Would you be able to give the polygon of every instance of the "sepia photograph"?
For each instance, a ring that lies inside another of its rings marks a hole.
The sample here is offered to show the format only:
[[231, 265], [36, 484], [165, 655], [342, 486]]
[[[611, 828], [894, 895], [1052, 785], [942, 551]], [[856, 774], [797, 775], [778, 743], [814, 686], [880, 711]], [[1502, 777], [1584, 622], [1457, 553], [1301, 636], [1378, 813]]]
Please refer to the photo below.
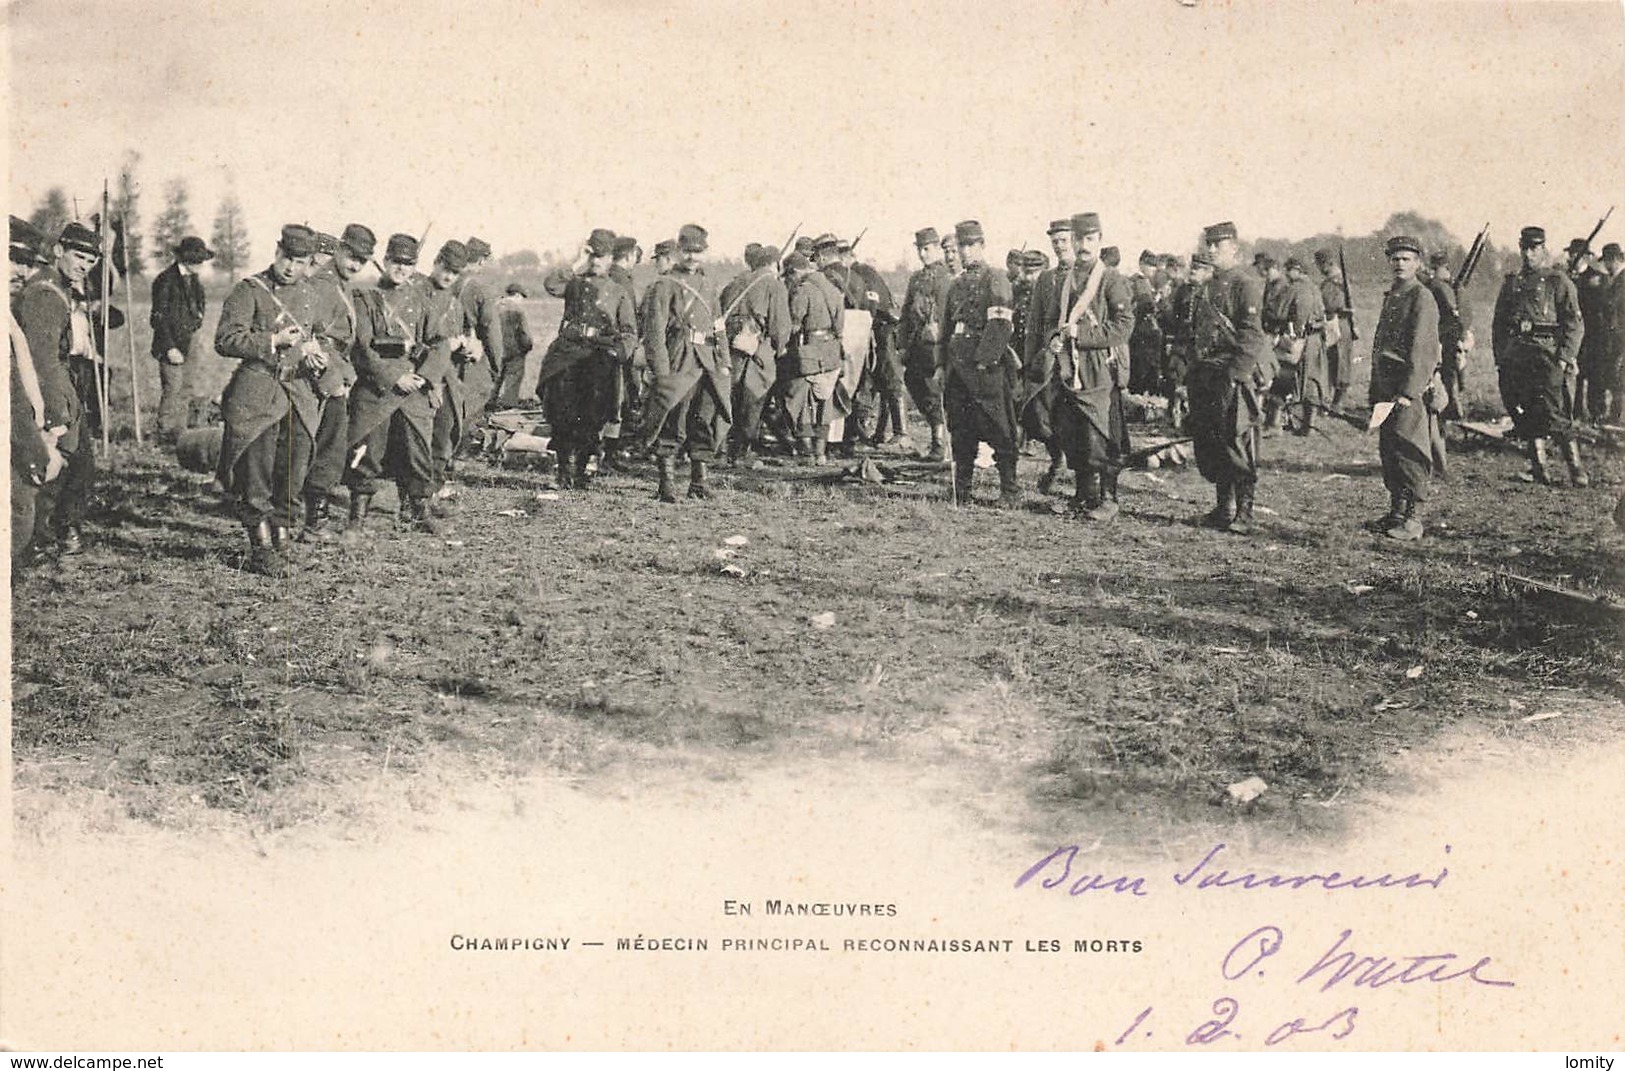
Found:
[[9, 547], [0, 916], [0, 1049], [34, 1053], [641, 1051], [1561, 1052], [1584, 1058], [1621, 1049], [1625, 935], [1625, 9], [1615, 0], [1035, 0], [1018, 4], [608, 0], [598, 4], [12, 0], [5, 12], [10, 234]]

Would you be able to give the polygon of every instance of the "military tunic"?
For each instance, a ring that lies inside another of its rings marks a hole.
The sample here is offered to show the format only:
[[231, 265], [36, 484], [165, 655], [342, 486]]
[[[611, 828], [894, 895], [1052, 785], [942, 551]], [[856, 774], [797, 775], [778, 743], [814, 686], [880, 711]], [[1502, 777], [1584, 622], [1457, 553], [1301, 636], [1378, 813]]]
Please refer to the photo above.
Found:
[[[1282, 367], [1275, 378], [1275, 394], [1283, 401], [1292, 396], [1300, 400], [1306, 413], [1328, 401], [1331, 388], [1324, 336], [1326, 313], [1320, 291], [1308, 279], [1289, 280], [1280, 312], [1279, 327], [1288, 349], [1277, 348], [1278, 362]], [[1309, 420], [1300, 423], [1301, 431], [1308, 432]]]
[[1181, 391], [1185, 389], [1187, 374], [1195, 359], [1196, 338], [1195, 319], [1200, 287], [1194, 280], [1186, 279], [1175, 286], [1163, 310], [1162, 324], [1166, 348], [1161, 370], [1160, 390], [1172, 407]]
[[780, 364], [780, 376], [785, 382], [786, 408], [797, 437], [818, 439], [827, 435], [831, 415], [828, 408], [842, 364], [843, 354], [840, 337], [845, 324], [845, 303], [843, 294], [825, 273], [810, 272], [798, 278], [789, 296], [790, 335], [788, 360]]
[[1531, 439], [1550, 436], [1566, 440], [1571, 430], [1572, 392], [1584, 330], [1574, 284], [1563, 271], [1551, 267], [1525, 268], [1506, 277], [1496, 303], [1492, 328], [1492, 345], [1504, 403], [1521, 435]]
[[[1077, 473], [1094, 472], [1115, 476], [1130, 447], [1122, 394], [1131, 377], [1129, 345], [1135, 325], [1134, 294], [1130, 281], [1112, 267], [1096, 261], [1087, 265], [1075, 264], [1053, 308], [1060, 331], [1055, 349], [1055, 399], [1053, 413], [1054, 430], [1070, 469]], [[1097, 269], [1102, 277], [1086, 308], [1079, 305], [1088, 288], [1089, 275]], [[1062, 296], [1070, 296], [1067, 308], [1059, 306]]]
[[675, 456], [686, 446], [691, 461], [712, 462], [718, 449], [725, 444], [731, 423], [731, 370], [716, 293], [702, 267], [678, 265], [656, 280], [646, 297], [646, 318], [642, 324], [643, 342], [654, 378], [642, 415], [641, 438], [654, 441], [656, 452], [663, 457]]
[[1354, 360], [1353, 339], [1353, 312], [1345, 301], [1342, 282], [1338, 278], [1326, 277], [1320, 284], [1321, 297], [1328, 321], [1336, 320], [1336, 338], [1327, 342], [1328, 373], [1334, 393], [1346, 389], [1351, 385]]
[[637, 343], [637, 323], [631, 293], [607, 275], [574, 274], [566, 267], [552, 270], [543, 281], [548, 294], [565, 300], [559, 333], [544, 356], [538, 378], [538, 391], [545, 391], [545, 410], [552, 429], [552, 448], [561, 454], [593, 454], [599, 449], [604, 426], [620, 422], [622, 371]]
[[1604, 362], [1602, 355], [1606, 347], [1604, 322], [1608, 276], [1593, 266], [1573, 276], [1585, 334], [1579, 354], [1579, 371], [1575, 402], [1575, 416], [1603, 417], [1607, 409], [1608, 393], [1614, 388], [1607, 381], [1607, 370], [1600, 367]]
[[1051, 345], [1071, 304], [1073, 278], [1069, 263], [1042, 272], [1034, 282], [1026, 318], [1026, 331], [1021, 350], [1022, 372], [1021, 394], [1018, 400], [1019, 425], [1025, 436], [1048, 444], [1052, 458], [1060, 457], [1060, 445], [1054, 434], [1053, 415], [1058, 389], [1056, 378], [1056, 349]]
[[[15, 314], [33, 361], [41, 395], [45, 428], [65, 428], [57, 444], [67, 466], [56, 480], [41, 486], [35, 501], [33, 539], [38, 544], [49, 534], [59, 537], [82, 522], [95, 472], [95, 452], [84, 405], [68, 371], [74, 350], [89, 342], [88, 315], [83, 295], [54, 267], [43, 267], [29, 278], [14, 302]], [[13, 532], [14, 545], [26, 544], [30, 533]], [[80, 327], [76, 332], [74, 319], [79, 318]]]
[[[240, 281], [223, 302], [215, 336], [215, 352], [239, 362], [221, 397], [224, 428], [218, 477], [235, 501], [239, 518], [248, 527], [267, 519], [279, 527], [294, 527], [302, 517], [301, 498], [320, 420], [320, 402], [315, 388], [319, 377], [305, 366], [303, 346], [318, 337], [315, 330], [316, 294], [302, 281], [284, 282], [269, 268]], [[291, 324], [300, 328], [300, 341], [280, 349], [273, 346], [273, 335]]]
[[1188, 376], [1189, 424], [1199, 470], [1205, 478], [1219, 486], [1249, 486], [1256, 482], [1261, 418], [1260, 392], [1275, 379], [1276, 363], [1261, 323], [1263, 284], [1256, 274], [1241, 267], [1218, 271], [1201, 289], [1196, 305], [1197, 359]]
[[635, 428], [643, 390], [643, 377], [646, 370], [641, 343], [641, 303], [632, 273], [620, 264], [611, 264], [608, 277], [623, 288], [633, 303], [634, 319], [637, 324], [639, 335], [628, 355], [620, 363], [617, 385], [618, 393], [618, 414], [615, 420], [606, 423], [603, 433], [606, 438], [620, 439], [623, 428]]
[[741, 274], [725, 288], [721, 297], [732, 359], [734, 434], [738, 447], [753, 446], [759, 437], [763, 405], [779, 377], [779, 358], [786, 353], [791, 327], [788, 290], [771, 263]]
[[[1605, 416], [1616, 423], [1621, 417], [1621, 392], [1625, 382], [1625, 269], [1610, 276], [1604, 287], [1600, 324], [1600, 337], [1596, 345], [1593, 386], [1600, 394], [1605, 392], [1609, 396]], [[1595, 415], [1602, 398], [1593, 396], [1591, 412]]]
[[1424, 284], [1434, 297], [1438, 313], [1438, 333], [1441, 352], [1439, 372], [1446, 391], [1447, 401], [1442, 417], [1446, 420], [1459, 420], [1462, 416], [1461, 396], [1465, 385], [1464, 355], [1462, 349], [1467, 327], [1461, 314], [1455, 289], [1451, 284], [1436, 276], [1429, 276]]
[[1372, 343], [1373, 365], [1368, 397], [1372, 404], [1405, 400], [1406, 404], [1396, 404], [1379, 430], [1379, 449], [1385, 484], [1392, 494], [1409, 493], [1416, 502], [1426, 501], [1433, 466], [1437, 419], [1423, 399], [1440, 361], [1439, 306], [1432, 292], [1418, 281], [1396, 282], [1386, 294]]
[[896, 334], [897, 343], [903, 366], [906, 387], [920, 413], [931, 426], [936, 427], [943, 423], [941, 376], [938, 371], [940, 343], [940, 313], [953, 279], [945, 263], [939, 262], [923, 267], [910, 276]]
[[1007, 276], [983, 263], [968, 264], [954, 280], [943, 305], [940, 323], [945, 345], [944, 402], [956, 468], [968, 475], [980, 441], [988, 441], [999, 464], [1014, 464], [1018, 429], [1016, 366], [1007, 349], [1013, 330], [1012, 290]]
[[304, 486], [306, 496], [330, 494], [342, 480], [349, 442], [349, 395], [358, 377], [352, 359], [355, 342], [357, 315], [351, 284], [340, 276], [330, 263], [311, 275], [306, 284], [313, 292], [313, 329], [329, 364], [316, 383], [320, 412], [311, 459]]
[[1130, 363], [1127, 390], [1137, 394], [1151, 394], [1157, 390], [1160, 380], [1164, 340], [1159, 319], [1158, 294], [1151, 281], [1142, 275], [1136, 274], [1128, 278], [1132, 296], [1133, 333], [1128, 340]]

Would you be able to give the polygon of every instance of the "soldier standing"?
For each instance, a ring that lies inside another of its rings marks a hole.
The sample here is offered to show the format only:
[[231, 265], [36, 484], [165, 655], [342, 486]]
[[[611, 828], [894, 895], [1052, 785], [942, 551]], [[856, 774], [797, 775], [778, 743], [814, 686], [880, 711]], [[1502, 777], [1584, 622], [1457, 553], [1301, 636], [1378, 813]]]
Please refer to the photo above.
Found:
[[828, 409], [842, 365], [840, 334], [845, 325], [845, 302], [843, 293], [825, 273], [813, 270], [812, 262], [802, 253], [794, 253], [786, 260], [792, 279], [789, 294], [789, 358], [780, 369], [787, 412], [794, 429], [797, 454], [808, 463], [820, 466], [825, 461], [830, 420]]
[[1593, 389], [1592, 382], [1604, 336], [1603, 322], [1607, 276], [1592, 263], [1592, 250], [1584, 238], [1575, 238], [1567, 246], [1568, 274], [1575, 286], [1584, 330], [1584, 338], [1579, 355], [1579, 371], [1575, 387], [1572, 416], [1576, 419], [1601, 419], [1607, 408], [1607, 388]]
[[537, 381], [545, 396], [560, 487], [584, 490], [589, 487], [589, 461], [599, 450], [603, 427], [619, 419], [621, 371], [637, 341], [637, 322], [631, 293], [610, 276], [615, 236], [607, 229], [595, 229], [582, 247], [574, 264], [555, 268], [545, 277], [544, 286], [550, 295], [564, 299], [564, 311], [558, 335], [544, 357]]
[[519, 406], [527, 369], [528, 357], [534, 347], [523, 305], [529, 294], [520, 283], [508, 284], [503, 298], [499, 300], [499, 321], [503, 337], [503, 351], [505, 355], [501, 383], [498, 393], [498, 405], [504, 409]]
[[1152, 394], [1158, 389], [1164, 342], [1160, 323], [1157, 276], [1161, 258], [1148, 248], [1140, 254], [1137, 272], [1128, 279], [1133, 297], [1134, 332], [1129, 340], [1130, 366], [1128, 391], [1138, 394]]
[[902, 354], [905, 382], [909, 393], [930, 429], [930, 443], [925, 456], [928, 461], [941, 462], [946, 458], [941, 378], [938, 371], [941, 340], [940, 315], [952, 278], [943, 258], [943, 245], [935, 228], [928, 227], [915, 232], [915, 248], [922, 265], [909, 279], [897, 333], [897, 342]]
[[[635, 427], [641, 390], [641, 374], [635, 366], [639, 345], [635, 342], [632, 350], [619, 365], [617, 385], [617, 412], [615, 418], [604, 425], [602, 452], [607, 470], [630, 456], [620, 447], [624, 427]], [[631, 271], [643, 260], [643, 250], [635, 237], [622, 235], [616, 238], [609, 278], [623, 288], [632, 301], [635, 315], [640, 305], [637, 288]]]
[[961, 254], [957, 237], [951, 232], [944, 235], [941, 242], [944, 260], [951, 278], [956, 278], [964, 271], [964, 260]]
[[[46, 408], [40, 380], [24, 330], [8, 306], [8, 331], [11, 357], [10, 378], [11, 558], [14, 574], [33, 548], [39, 489], [59, 477], [65, 462], [56, 445], [64, 427], [47, 428]], [[45, 236], [25, 221], [13, 215], [10, 219], [10, 299], [14, 306], [24, 285], [37, 268], [50, 265], [40, 252]]]
[[152, 286], [152, 305], [149, 320], [153, 334], [151, 354], [159, 364], [161, 394], [157, 416], [157, 432], [160, 440], [173, 439], [186, 428], [191, 394], [188, 384], [188, 364], [194, 357], [192, 350], [195, 336], [204, 322], [205, 294], [198, 272], [201, 265], [215, 256], [202, 239], [186, 235], [176, 247], [174, 262], [155, 277]]
[[1169, 405], [1170, 426], [1178, 433], [1185, 429], [1189, 409], [1187, 376], [1196, 359], [1196, 309], [1207, 282], [1212, 277], [1213, 263], [1205, 252], [1198, 252], [1189, 259], [1189, 275], [1175, 284], [1166, 306], [1163, 326], [1166, 348], [1161, 377], [1161, 390]]
[[1438, 306], [1441, 359], [1439, 371], [1448, 399], [1440, 418], [1442, 443], [1442, 421], [1462, 419], [1461, 395], [1464, 389], [1468, 356], [1473, 344], [1472, 334], [1462, 313], [1452, 279], [1447, 254], [1441, 251], [1430, 254], [1428, 266], [1418, 277], [1433, 295]]
[[[436, 407], [443, 380], [452, 370], [452, 337], [446, 333], [445, 300], [431, 300], [428, 287], [415, 278], [413, 269], [419, 258], [419, 242], [409, 234], [394, 234], [387, 242], [382, 274], [375, 288], [356, 293], [357, 335], [354, 353], [358, 380], [351, 394], [350, 439], [351, 460], [344, 479], [351, 491], [349, 539], [364, 537], [371, 502], [381, 475], [394, 477], [400, 500], [401, 519], [420, 531], [438, 532], [438, 525], [428, 512], [428, 501], [434, 490], [431, 446]], [[437, 262], [432, 273], [441, 277], [443, 291], [455, 277], [449, 266]]]
[[1618, 243], [1608, 243], [1603, 249], [1601, 258], [1606, 277], [1600, 324], [1601, 339], [1597, 343], [1593, 403], [1593, 411], [1607, 399], [1604, 417], [1610, 423], [1619, 424], [1625, 399], [1622, 395], [1622, 377], [1625, 373], [1625, 291], [1625, 252]]
[[650, 289], [642, 336], [655, 379], [642, 418], [642, 439], [654, 439], [659, 469], [658, 500], [675, 503], [674, 471], [676, 456], [686, 448], [692, 466], [688, 498], [710, 498], [706, 468], [726, 442], [731, 421], [731, 377], [723, 325], [713, 286], [698, 260], [708, 247], [708, 231], [690, 223], [680, 229], [677, 241], [678, 260], [671, 272], [658, 278]]
[[1323, 277], [1320, 287], [1328, 324], [1326, 332], [1328, 370], [1333, 393], [1329, 407], [1337, 411], [1345, 402], [1347, 392], [1352, 383], [1352, 372], [1354, 361], [1354, 315], [1345, 298], [1341, 266], [1331, 250], [1323, 248], [1315, 251], [1314, 260]]
[[483, 399], [488, 397], [492, 380], [483, 369], [486, 349], [474, 331], [473, 321], [457, 290], [468, 261], [466, 244], [452, 239], [442, 244], [429, 274], [417, 280], [433, 319], [432, 334], [449, 339], [452, 367], [437, 385], [430, 389], [435, 412], [431, 443], [431, 498], [428, 507], [442, 517], [452, 510], [454, 490], [447, 487], [459, 447], [483, 411]]
[[1072, 513], [1090, 521], [1107, 522], [1118, 515], [1117, 480], [1129, 443], [1122, 394], [1130, 376], [1128, 346], [1134, 327], [1134, 293], [1127, 279], [1099, 256], [1103, 236], [1098, 213], [1086, 212], [1072, 216], [1074, 259], [1069, 278], [1042, 320], [1057, 325], [1057, 333], [1048, 341], [1055, 363], [1054, 431], [1075, 478]]
[[1049, 348], [1051, 338], [1062, 325], [1056, 319], [1070, 304], [1070, 294], [1063, 303], [1059, 296], [1062, 288], [1070, 285], [1074, 255], [1072, 221], [1068, 218], [1050, 221], [1047, 231], [1056, 259], [1056, 266], [1041, 273], [1033, 285], [1027, 317], [1028, 328], [1021, 351], [1023, 383], [1018, 412], [1022, 433], [1045, 444], [1050, 465], [1037, 482], [1038, 492], [1048, 495], [1066, 462], [1062, 446], [1053, 429], [1053, 411], [1057, 392], [1055, 355]]
[[851, 457], [856, 447], [873, 445], [876, 407], [880, 397], [877, 381], [883, 349], [888, 363], [893, 360], [893, 326], [896, 320], [893, 300], [888, 287], [872, 267], [855, 263], [850, 244], [826, 233], [815, 241], [814, 252], [818, 265], [842, 293], [846, 308], [869, 312], [871, 321], [868, 355], [860, 371], [857, 383], [847, 384], [851, 407], [845, 422], [841, 449], [844, 456]]
[[942, 312], [942, 332], [945, 342], [943, 392], [953, 457], [953, 490], [956, 503], [970, 503], [978, 444], [985, 440], [992, 447], [1000, 481], [1000, 504], [1011, 509], [1022, 501], [1016, 474], [1017, 456], [1016, 369], [1008, 349], [1013, 327], [1012, 295], [1008, 279], [986, 265], [984, 232], [979, 222], [972, 220], [955, 225], [955, 240], [965, 268], [950, 287]]
[[1216, 506], [1204, 518], [1204, 525], [1247, 536], [1254, 532], [1253, 511], [1256, 490], [1261, 417], [1260, 395], [1275, 378], [1276, 364], [1261, 322], [1263, 283], [1256, 274], [1240, 266], [1237, 227], [1228, 221], [1204, 229], [1204, 244], [1216, 270], [1203, 289], [1197, 303], [1197, 359], [1188, 376], [1189, 418], [1199, 472], [1216, 486]]
[[309, 467], [304, 484], [305, 522], [301, 537], [307, 541], [324, 542], [337, 538], [327, 526], [332, 493], [342, 480], [349, 441], [349, 396], [358, 376], [351, 358], [356, 336], [357, 315], [353, 290], [357, 277], [375, 251], [376, 237], [368, 227], [353, 223], [346, 226], [329, 263], [311, 275], [308, 284], [313, 294], [315, 332], [327, 361], [315, 384], [320, 410]]
[[1389, 512], [1375, 524], [1378, 530], [1393, 540], [1412, 541], [1422, 538], [1424, 528], [1416, 515], [1427, 499], [1434, 460], [1437, 416], [1430, 402], [1443, 409], [1442, 399], [1431, 399], [1430, 386], [1440, 361], [1438, 301], [1417, 278], [1422, 262], [1422, 248], [1414, 238], [1398, 236], [1389, 239], [1384, 248], [1395, 280], [1386, 294], [1372, 344], [1373, 361], [1369, 395], [1370, 404], [1391, 403], [1393, 407], [1379, 429], [1379, 452], [1390, 501]]
[[724, 291], [723, 302], [732, 363], [734, 424], [730, 455], [734, 462], [754, 469], [761, 465], [756, 458], [763, 406], [778, 379], [778, 359], [785, 353], [791, 329], [788, 292], [778, 272], [779, 249], [773, 246], [752, 245], [745, 250], [747, 270]]
[[1284, 264], [1286, 291], [1282, 314], [1282, 337], [1285, 345], [1277, 345], [1281, 363], [1288, 364], [1288, 382], [1282, 386], [1280, 375], [1277, 380], [1281, 401], [1296, 397], [1299, 403], [1299, 420], [1294, 431], [1302, 437], [1311, 433], [1315, 411], [1325, 406], [1328, 399], [1329, 380], [1324, 336], [1326, 315], [1320, 291], [1308, 278], [1305, 265], [1296, 257], [1289, 257]]
[[1547, 264], [1544, 228], [1529, 226], [1520, 231], [1521, 270], [1506, 277], [1496, 303], [1492, 331], [1492, 347], [1502, 384], [1502, 392], [1520, 435], [1528, 441], [1532, 476], [1537, 483], [1551, 483], [1546, 454], [1548, 437], [1558, 442], [1575, 487], [1587, 487], [1590, 480], [1582, 467], [1578, 443], [1572, 432], [1572, 399], [1584, 329], [1574, 284], [1563, 271]]
[[314, 330], [314, 294], [303, 282], [316, 252], [315, 232], [300, 224], [283, 226], [271, 266], [240, 281], [223, 302], [215, 337], [215, 352], [239, 363], [221, 398], [224, 429], [218, 476], [233, 501], [251, 546], [250, 569], [271, 577], [282, 577], [288, 570], [281, 554], [300, 519], [302, 492], [320, 412], [314, 385], [326, 362]]

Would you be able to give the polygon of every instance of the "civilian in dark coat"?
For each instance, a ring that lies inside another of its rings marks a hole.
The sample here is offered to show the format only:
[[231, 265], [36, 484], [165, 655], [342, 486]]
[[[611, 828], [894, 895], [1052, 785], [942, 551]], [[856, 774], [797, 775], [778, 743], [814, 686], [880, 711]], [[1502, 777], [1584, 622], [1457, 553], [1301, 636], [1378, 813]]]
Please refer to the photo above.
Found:
[[197, 268], [215, 256], [200, 238], [188, 235], [177, 245], [175, 262], [159, 273], [153, 281], [150, 323], [153, 330], [152, 355], [159, 363], [161, 391], [157, 420], [158, 435], [172, 438], [185, 428], [191, 393], [188, 387], [188, 368], [193, 359], [193, 342], [204, 321], [205, 295]]

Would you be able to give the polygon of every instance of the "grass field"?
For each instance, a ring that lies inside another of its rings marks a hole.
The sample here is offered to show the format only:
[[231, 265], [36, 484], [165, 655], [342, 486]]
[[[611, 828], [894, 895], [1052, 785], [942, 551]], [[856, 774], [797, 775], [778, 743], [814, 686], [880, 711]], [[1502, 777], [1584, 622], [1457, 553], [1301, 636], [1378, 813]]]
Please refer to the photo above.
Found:
[[[107, 815], [178, 828], [237, 822], [259, 830], [368, 818], [345, 784], [383, 769], [403, 773], [448, 754], [492, 780], [544, 771], [572, 779], [637, 770], [728, 779], [750, 765], [879, 756], [948, 770], [994, 808], [1004, 802], [1058, 825], [1088, 814], [1175, 824], [1226, 803], [1225, 786], [1256, 774], [1271, 786], [1238, 820], [1312, 835], [1336, 830], [1340, 810], [1325, 805], [1391, 780], [1396, 756], [1462, 726], [1509, 740], [1622, 730], [1620, 618], [1513, 591], [1496, 578], [1503, 567], [1586, 590], [1625, 591], [1621, 537], [1608, 518], [1625, 472], [1619, 455], [1594, 452], [1592, 489], [1540, 488], [1518, 480], [1522, 462], [1501, 450], [1458, 450], [1428, 517], [1430, 538], [1405, 547], [1371, 536], [1360, 525], [1385, 507], [1374, 438], [1338, 424], [1310, 437], [1269, 439], [1259, 499], [1262, 534], [1248, 541], [1194, 527], [1211, 491], [1190, 468], [1124, 474], [1122, 518], [1104, 529], [1061, 520], [1032, 489], [1040, 460], [1023, 460], [1024, 511], [952, 507], [943, 473], [900, 463], [910, 481], [881, 487], [833, 480], [830, 470], [721, 471], [711, 504], [656, 505], [649, 469], [606, 477], [593, 492], [536, 500], [551, 481], [537, 471], [469, 466], [452, 530], [439, 537], [385, 530], [367, 547], [303, 549], [296, 577], [277, 584], [245, 572], [241, 530], [161, 450], [117, 442], [100, 483], [85, 555], [15, 581], [14, 733], [18, 811], [27, 822], [94, 799]], [[544, 347], [557, 303], [533, 302], [532, 328]], [[156, 402], [156, 372], [143, 355], [143, 401]], [[223, 383], [226, 362], [209, 358], [205, 382]], [[1584, 717], [1524, 722], [1548, 708]], [[1494, 396], [1481, 361], [1473, 391]], [[981, 473], [977, 493], [992, 498], [992, 473]]]

